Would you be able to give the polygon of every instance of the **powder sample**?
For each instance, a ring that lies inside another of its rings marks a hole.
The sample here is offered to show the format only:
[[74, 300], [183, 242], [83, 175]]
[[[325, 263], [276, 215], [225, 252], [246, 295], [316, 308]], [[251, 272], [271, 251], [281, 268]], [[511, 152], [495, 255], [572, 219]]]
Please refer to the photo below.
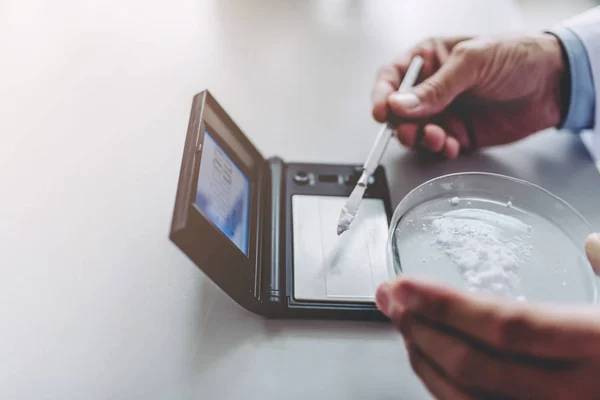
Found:
[[432, 225], [434, 229], [435, 243], [458, 267], [461, 274], [465, 280], [469, 290], [489, 292], [504, 296], [516, 297], [519, 284], [518, 273], [519, 268], [530, 252], [530, 247], [527, 242], [528, 233], [532, 227], [514, 218], [489, 211], [467, 209], [447, 212], [443, 216], [432, 221]]
[[349, 211], [346, 207], [343, 207], [341, 213], [337, 228], [337, 234], [340, 235], [344, 232], [348, 230], [355, 216], [351, 213]]
[[460, 199], [457, 197], [453, 197], [450, 201], [452, 205], [457, 205], [459, 203]]

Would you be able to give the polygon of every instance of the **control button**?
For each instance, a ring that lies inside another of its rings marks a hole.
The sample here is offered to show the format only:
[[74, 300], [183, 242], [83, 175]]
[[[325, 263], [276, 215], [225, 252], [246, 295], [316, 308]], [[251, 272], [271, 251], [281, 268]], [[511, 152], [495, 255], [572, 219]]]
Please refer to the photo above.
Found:
[[345, 175], [344, 178], [344, 183], [348, 186], [356, 186], [356, 184], [359, 178], [359, 175], [354, 174], [352, 175]]
[[296, 172], [296, 173], [293, 178], [296, 183], [300, 185], [304, 185], [308, 183], [309, 183], [310, 179], [309, 175], [305, 172], [301, 171]]

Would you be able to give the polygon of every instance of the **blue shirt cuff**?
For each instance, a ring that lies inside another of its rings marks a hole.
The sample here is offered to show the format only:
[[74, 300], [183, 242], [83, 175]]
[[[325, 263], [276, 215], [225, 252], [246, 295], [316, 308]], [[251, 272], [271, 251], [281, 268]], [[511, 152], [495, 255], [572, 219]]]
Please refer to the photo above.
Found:
[[570, 79], [570, 83], [569, 104], [565, 119], [559, 128], [578, 132], [585, 129], [593, 129], [595, 122], [595, 92], [592, 72], [587, 51], [582, 41], [571, 29], [562, 26], [548, 31], [559, 39], [564, 49], [568, 59]]

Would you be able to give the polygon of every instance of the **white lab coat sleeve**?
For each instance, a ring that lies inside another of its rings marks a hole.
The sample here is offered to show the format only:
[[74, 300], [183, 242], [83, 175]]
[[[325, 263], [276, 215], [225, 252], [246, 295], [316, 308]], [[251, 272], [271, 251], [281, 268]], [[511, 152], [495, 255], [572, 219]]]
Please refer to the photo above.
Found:
[[563, 22], [561, 25], [571, 29], [582, 41], [586, 49], [589, 60], [593, 78], [594, 86], [594, 90], [596, 94], [595, 107], [595, 126], [592, 132], [582, 132], [582, 138], [595, 160], [600, 169], [600, 76], [600, 5], [588, 11], [578, 15]]

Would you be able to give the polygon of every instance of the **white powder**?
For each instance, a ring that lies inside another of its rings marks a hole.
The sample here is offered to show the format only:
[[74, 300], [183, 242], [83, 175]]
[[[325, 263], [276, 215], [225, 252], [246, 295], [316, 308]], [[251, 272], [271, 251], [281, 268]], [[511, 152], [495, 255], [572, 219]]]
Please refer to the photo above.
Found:
[[459, 268], [460, 273], [466, 281], [468, 289], [474, 291], [484, 291], [505, 296], [516, 296], [519, 284], [518, 273], [519, 268], [530, 252], [530, 247], [527, 242], [529, 226], [514, 218], [488, 211], [480, 210], [455, 210], [447, 213], [431, 222], [434, 229], [435, 243]]
[[451, 197], [450, 203], [453, 205], [457, 205], [459, 203], [460, 199], [457, 197], [453, 197], [452, 199]]
[[355, 216], [351, 213], [349, 211], [346, 207], [343, 207], [338, 223], [337, 230], [337, 234], [340, 235], [347, 230], [348, 230]]

